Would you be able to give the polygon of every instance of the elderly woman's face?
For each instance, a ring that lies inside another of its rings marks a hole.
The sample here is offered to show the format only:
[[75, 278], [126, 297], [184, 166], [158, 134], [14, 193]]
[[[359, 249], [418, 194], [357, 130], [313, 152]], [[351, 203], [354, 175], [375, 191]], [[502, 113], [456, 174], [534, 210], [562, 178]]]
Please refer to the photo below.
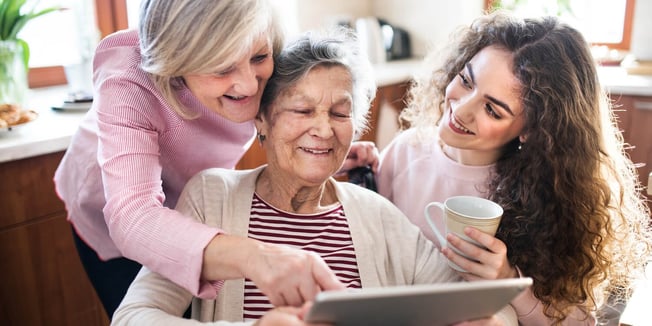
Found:
[[267, 137], [262, 146], [266, 151], [269, 166], [277, 168], [294, 181], [310, 184], [320, 184], [338, 171], [347, 154], [354, 136], [352, 113], [352, 83], [349, 72], [345, 68], [338, 66], [330, 67], [315, 67], [302, 79], [297, 82], [294, 87], [282, 92], [280, 96], [274, 100], [270, 109], [270, 119], [256, 120], [258, 130]]

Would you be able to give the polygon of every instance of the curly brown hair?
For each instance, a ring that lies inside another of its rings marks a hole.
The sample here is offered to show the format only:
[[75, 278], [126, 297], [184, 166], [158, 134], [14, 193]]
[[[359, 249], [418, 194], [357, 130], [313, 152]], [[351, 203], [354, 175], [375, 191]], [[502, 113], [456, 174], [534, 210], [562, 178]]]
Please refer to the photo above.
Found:
[[520, 19], [503, 12], [495, 12], [480, 17], [469, 26], [456, 31], [453, 44], [442, 57], [440, 52], [425, 61], [439, 69], [432, 69], [410, 89], [408, 107], [400, 116], [404, 126], [431, 128], [438, 124], [443, 114], [446, 87], [472, 57], [487, 46], [495, 46], [513, 53], [513, 73], [520, 82], [525, 124], [522, 134], [526, 136], [526, 141], [521, 145], [518, 138], [507, 144], [489, 180], [489, 198], [503, 205], [504, 215], [496, 236], [507, 244], [509, 261], [534, 280], [533, 293], [544, 305], [545, 314], [560, 324], [575, 306], [588, 312], [596, 312], [608, 297], [626, 299], [634, 279], [639, 276], [649, 258], [652, 245], [649, 214], [634, 167], [624, 151], [621, 132], [617, 129], [608, 98], [601, 88], [595, 64], [586, 41], [578, 31], [552, 17]]

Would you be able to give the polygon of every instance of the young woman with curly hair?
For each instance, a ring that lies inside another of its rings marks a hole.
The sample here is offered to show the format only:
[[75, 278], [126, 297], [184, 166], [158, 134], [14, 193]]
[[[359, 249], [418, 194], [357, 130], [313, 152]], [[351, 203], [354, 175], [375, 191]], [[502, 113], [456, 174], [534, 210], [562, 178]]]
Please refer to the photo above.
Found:
[[493, 199], [505, 209], [496, 238], [469, 227], [465, 233], [488, 249], [480, 248], [451, 234], [447, 235], [448, 244], [476, 260], [469, 260], [447, 248], [441, 250], [449, 259], [467, 271], [461, 275], [468, 280], [527, 276], [535, 279], [531, 290], [512, 301], [522, 325], [595, 324], [608, 298], [626, 299], [633, 281], [644, 268], [651, 251], [650, 214], [641, 194], [634, 167], [624, 151], [622, 137], [616, 126], [608, 99], [600, 85], [588, 44], [579, 32], [551, 17], [520, 19], [500, 11], [479, 18], [470, 25], [458, 31], [442, 57], [433, 55], [426, 60], [428, 75], [416, 81], [411, 89], [408, 107], [400, 117], [410, 128], [399, 134], [381, 154], [378, 176], [378, 191], [394, 202], [430, 239], [436, 240], [425, 220], [423, 210], [426, 204], [456, 195], [475, 195]]

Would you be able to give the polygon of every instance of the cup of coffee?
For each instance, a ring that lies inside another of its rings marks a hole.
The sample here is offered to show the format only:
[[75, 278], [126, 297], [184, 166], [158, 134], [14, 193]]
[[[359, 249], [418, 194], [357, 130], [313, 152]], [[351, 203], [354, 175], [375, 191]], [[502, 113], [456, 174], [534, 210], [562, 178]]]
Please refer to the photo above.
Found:
[[[493, 236], [496, 232], [503, 214], [503, 210], [501, 206], [490, 200], [479, 197], [471, 196], [455, 196], [447, 199], [443, 202], [432, 202], [425, 206], [425, 212], [426, 220], [433, 231], [442, 248], [447, 247], [447, 242], [444, 235], [450, 233], [452, 233], [459, 237], [480, 247], [484, 246], [465, 236], [464, 231], [465, 226], [471, 226]], [[430, 209], [434, 206], [438, 207], [441, 213], [445, 228], [445, 233], [446, 234], [442, 234], [430, 214]], [[449, 265], [456, 270], [464, 272], [462, 268], [449, 261]], [[454, 248], [450, 247], [457, 253], [466, 257], [466, 256]]]

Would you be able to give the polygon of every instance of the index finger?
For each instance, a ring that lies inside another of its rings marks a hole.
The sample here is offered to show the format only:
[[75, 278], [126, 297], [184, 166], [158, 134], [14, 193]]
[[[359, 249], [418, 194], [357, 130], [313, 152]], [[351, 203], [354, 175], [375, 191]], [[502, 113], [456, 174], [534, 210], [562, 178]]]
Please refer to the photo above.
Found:
[[334, 273], [322, 259], [316, 254], [314, 254], [313, 258], [312, 270], [312, 274], [315, 281], [322, 290], [338, 290], [345, 289], [344, 285], [337, 277]]
[[506, 247], [504, 243], [500, 240], [494, 236], [487, 233], [483, 232], [476, 228], [471, 226], [467, 226], [463, 229], [466, 236], [475, 241], [486, 248], [490, 251], [494, 253], [502, 253], [506, 251]]

